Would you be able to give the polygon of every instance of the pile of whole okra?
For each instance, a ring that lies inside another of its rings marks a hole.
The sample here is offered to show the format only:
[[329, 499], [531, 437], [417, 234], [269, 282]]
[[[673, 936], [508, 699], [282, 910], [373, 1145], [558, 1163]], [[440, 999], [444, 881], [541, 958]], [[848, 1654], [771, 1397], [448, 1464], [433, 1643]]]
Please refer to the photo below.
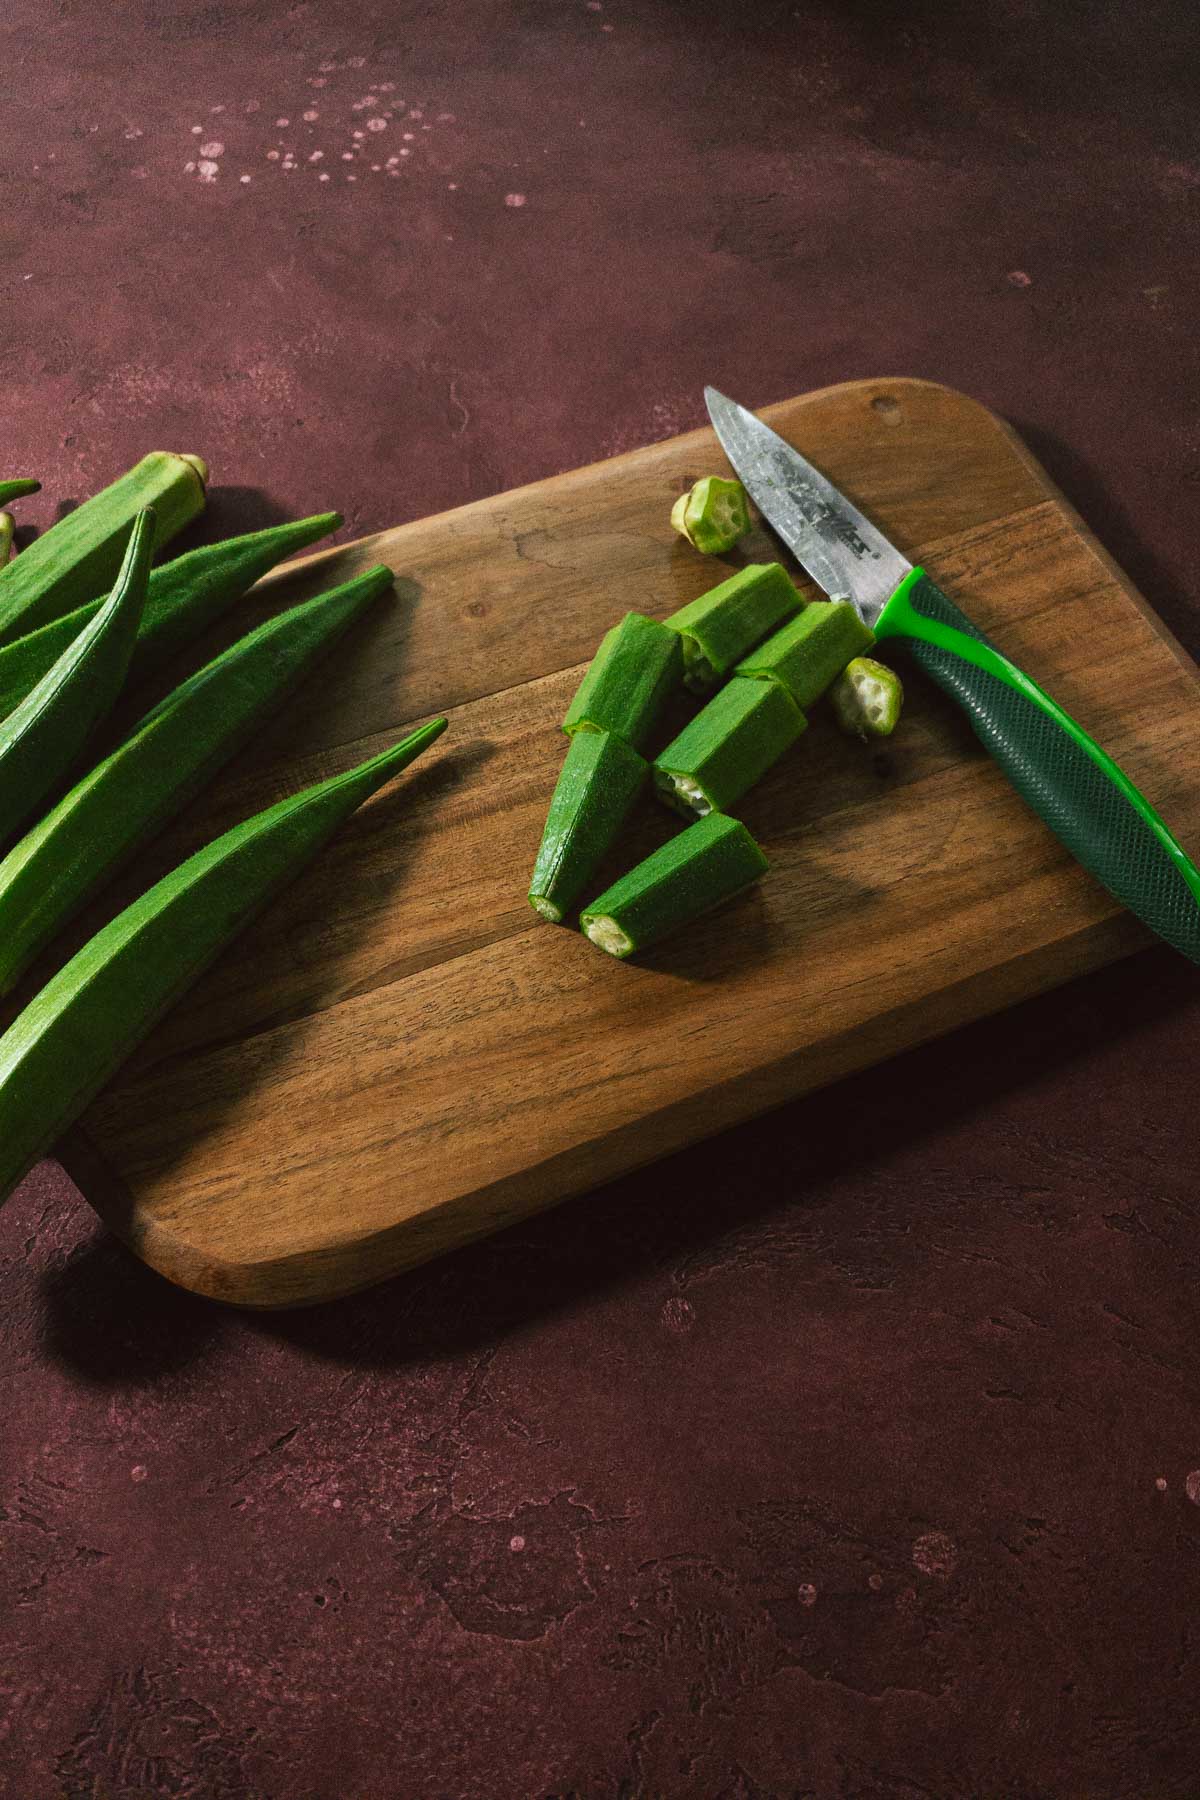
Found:
[[[75, 912], [245, 744], [258, 725], [393, 580], [382, 565], [266, 621], [177, 685], [116, 741], [98, 745], [97, 734], [118, 697], [178, 655], [274, 565], [342, 524], [338, 514], [327, 513], [199, 548], [153, 569], [152, 555], [201, 511], [208, 471], [199, 458], [158, 452], [52, 526], [11, 562], [12, 515], [0, 512], [0, 994], [9, 991]], [[0, 1202], [83, 1109], [120, 1062], [255, 912], [279, 891], [355, 807], [432, 743], [447, 722], [438, 718], [364, 763], [275, 804], [210, 842], [125, 907], [53, 973], [0, 1037]], [[38, 488], [36, 481], [0, 482], [0, 508]]]
[[[529, 901], [542, 917], [558, 923], [574, 908], [652, 776], [655, 795], [690, 821], [684, 829], [580, 910], [580, 926], [592, 942], [616, 957], [626, 957], [677, 931], [755, 882], [767, 869], [767, 860], [745, 826], [729, 811], [806, 729], [806, 710], [828, 690], [842, 729], [863, 737], [889, 735], [898, 720], [903, 692], [895, 672], [862, 654], [874, 639], [849, 601], [805, 601], [780, 563], [750, 564], [660, 623], [632, 610], [603, 639], [562, 721], [569, 743], [530, 884]], [[742, 484], [713, 477], [698, 483], [674, 506], [671, 523], [702, 553], [724, 553], [752, 527]], [[681, 685], [707, 701], [677, 736], [649, 762], [647, 752], [668, 699]]]

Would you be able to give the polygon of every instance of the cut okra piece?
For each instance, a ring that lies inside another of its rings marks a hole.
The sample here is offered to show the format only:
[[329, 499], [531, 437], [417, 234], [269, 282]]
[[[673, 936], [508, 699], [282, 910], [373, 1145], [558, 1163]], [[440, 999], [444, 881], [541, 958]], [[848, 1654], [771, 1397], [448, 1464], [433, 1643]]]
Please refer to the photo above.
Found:
[[802, 606], [801, 597], [781, 564], [751, 564], [669, 616], [665, 623], [682, 635], [685, 685], [695, 693], [708, 692], [751, 648]]
[[617, 836], [648, 776], [648, 764], [633, 748], [608, 731], [583, 730], [572, 736], [552, 799], [528, 894], [533, 909], [552, 922], [560, 922], [576, 901]]
[[726, 683], [653, 763], [656, 796], [689, 818], [727, 811], [801, 735], [808, 721], [779, 683], [735, 677]]
[[899, 676], [889, 667], [871, 658], [859, 657], [849, 663], [830, 688], [830, 699], [838, 724], [846, 732], [861, 738], [889, 736], [899, 719], [903, 698], [903, 688]]
[[6, 511], [0, 511], [0, 567], [9, 561], [15, 529], [15, 521], [13, 515]]
[[740, 481], [709, 477], [696, 482], [689, 491], [675, 502], [671, 515], [671, 525], [703, 554], [719, 554], [728, 550], [752, 528], [746, 492]]
[[782, 684], [800, 708], [810, 707], [856, 655], [872, 646], [875, 637], [849, 601], [814, 601], [736, 664], [736, 675], [766, 679]]
[[637, 750], [643, 748], [653, 732], [665, 702], [682, 679], [682, 651], [679, 633], [632, 610], [603, 639], [564, 717], [563, 728], [569, 736], [580, 730], [609, 731]]
[[767, 870], [767, 860], [743, 823], [720, 813], [713, 813], [686, 828], [612, 885], [581, 913], [581, 928], [592, 943], [614, 956], [624, 958], [693, 923], [697, 918], [747, 888]]

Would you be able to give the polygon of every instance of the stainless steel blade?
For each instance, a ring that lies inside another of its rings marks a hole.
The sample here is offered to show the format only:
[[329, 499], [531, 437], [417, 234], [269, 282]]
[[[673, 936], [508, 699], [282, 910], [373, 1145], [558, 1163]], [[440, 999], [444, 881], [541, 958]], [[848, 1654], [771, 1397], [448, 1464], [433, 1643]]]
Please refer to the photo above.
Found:
[[754, 502], [806, 570], [831, 598], [850, 598], [866, 624], [873, 628], [882, 609], [913, 565], [805, 458], [755, 415], [709, 386], [704, 389], [710, 419], [729, 460]]

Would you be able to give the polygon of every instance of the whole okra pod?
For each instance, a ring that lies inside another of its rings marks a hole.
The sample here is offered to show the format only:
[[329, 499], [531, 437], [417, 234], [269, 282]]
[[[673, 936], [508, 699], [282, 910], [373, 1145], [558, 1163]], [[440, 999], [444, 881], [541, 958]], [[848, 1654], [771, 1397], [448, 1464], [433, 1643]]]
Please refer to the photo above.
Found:
[[125, 556], [109, 598], [25, 698], [0, 725], [0, 842], [23, 825], [70, 766], [95, 726], [114, 703], [124, 681], [146, 593], [154, 528], [153, 513], [148, 509], [138, 514], [129, 533]]
[[685, 829], [626, 874], [581, 912], [581, 927], [591, 942], [615, 957], [624, 958], [680, 930], [756, 881], [768, 868], [767, 860], [742, 822], [714, 812]]
[[290, 881], [352, 811], [435, 740], [447, 723], [443, 717], [421, 728], [394, 747], [348, 771], [290, 797], [225, 833], [164, 877], [102, 929], [49, 981], [0, 1038], [0, 1200], [5, 1199], [31, 1166], [77, 1118], [123, 1060], [247, 922]]
[[0, 644], [13, 640], [101, 595], [112, 583], [120, 564], [130, 524], [139, 512], [152, 507], [155, 517], [153, 550], [161, 548], [203, 509], [208, 471], [200, 457], [153, 451], [122, 477], [59, 520], [0, 571]]
[[10, 989], [31, 960], [115, 871], [190, 800], [244, 744], [265, 715], [283, 699], [365, 609], [392, 584], [392, 571], [380, 566], [261, 625], [176, 688], [140, 721], [128, 738], [91, 770], [0, 861], [0, 994]]
[[[145, 605], [129, 669], [130, 686], [146, 678], [224, 614], [259, 578], [281, 561], [342, 525], [341, 514], [329, 512], [197, 548], [151, 571]], [[0, 648], [0, 719], [20, 702], [104, 602], [94, 600]]]

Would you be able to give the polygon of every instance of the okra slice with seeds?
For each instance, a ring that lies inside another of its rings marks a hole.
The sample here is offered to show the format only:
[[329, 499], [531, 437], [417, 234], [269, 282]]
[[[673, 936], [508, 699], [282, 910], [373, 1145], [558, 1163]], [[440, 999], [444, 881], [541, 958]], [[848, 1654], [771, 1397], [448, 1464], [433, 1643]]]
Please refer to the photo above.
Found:
[[175, 689], [140, 721], [128, 738], [100, 762], [0, 859], [0, 993], [8, 991], [37, 953], [134, 852], [167, 823], [245, 743], [256, 728], [370, 604], [392, 585], [392, 571], [382, 565], [259, 626]]
[[682, 681], [682, 648], [679, 633], [633, 610], [605, 635], [563, 719], [563, 729], [569, 735], [582, 730], [607, 730], [636, 749], [644, 748], [656, 725], [667, 699]]
[[872, 645], [875, 638], [849, 601], [813, 601], [795, 618], [786, 623], [736, 664], [736, 675], [770, 679], [783, 685], [800, 708], [808, 708], [821, 696], [849, 661]]
[[208, 470], [199, 456], [153, 451], [122, 477], [60, 519], [0, 571], [0, 643], [7, 642], [104, 594], [116, 577], [133, 517], [146, 508], [154, 508], [154, 549], [160, 549], [203, 509]]
[[69, 768], [91, 732], [112, 706], [124, 681], [146, 593], [154, 528], [152, 510], [138, 513], [129, 536], [124, 560], [110, 597], [26, 697], [0, 726], [0, 841], [27, 822], [53, 786]]
[[571, 739], [552, 799], [528, 894], [531, 905], [543, 918], [556, 923], [570, 910], [616, 838], [646, 781], [649, 766], [639, 753], [608, 731], [577, 731]]
[[669, 616], [665, 623], [682, 635], [685, 685], [697, 694], [709, 691], [750, 649], [802, 606], [802, 598], [780, 563], [751, 564]]
[[725, 684], [653, 763], [656, 796], [689, 818], [729, 810], [802, 734], [808, 721], [779, 683], [735, 677]]
[[[277, 564], [342, 525], [341, 514], [328, 512], [197, 548], [151, 571], [146, 601], [127, 676], [131, 685], [145, 679], [222, 616], [257, 580]], [[104, 602], [94, 600], [0, 648], [0, 719], [20, 702]]]
[[746, 492], [740, 481], [708, 476], [698, 481], [674, 503], [670, 524], [703, 554], [720, 554], [728, 550], [751, 529], [751, 520]]
[[768, 861], [743, 823], [720, 813], [713, 813], [686, 828], [607, 889], [581, 913], [581, 928], [592, 943], [614, 956], [622, 959], [684, 928], [709, 911], [747, 888], [767, 870]]
[[849, 734], [864, 738], [889, 736], [894, 730], [902, 709], [903, 689], [899, 676], [889, 667], [871, 658], [859, 657], [849, 663], [830, 688], [830, 701], [839, 726]]
[[71, 1124], [156, 1022], [259, 911], [292, 880], [350, 813], [438, 737], [447, 723], [441, 717], [365, 763], [281, 801], [222, 835], [165, 876], [93, 936], [38, 993], [0, 1038], [0, 1202]]

